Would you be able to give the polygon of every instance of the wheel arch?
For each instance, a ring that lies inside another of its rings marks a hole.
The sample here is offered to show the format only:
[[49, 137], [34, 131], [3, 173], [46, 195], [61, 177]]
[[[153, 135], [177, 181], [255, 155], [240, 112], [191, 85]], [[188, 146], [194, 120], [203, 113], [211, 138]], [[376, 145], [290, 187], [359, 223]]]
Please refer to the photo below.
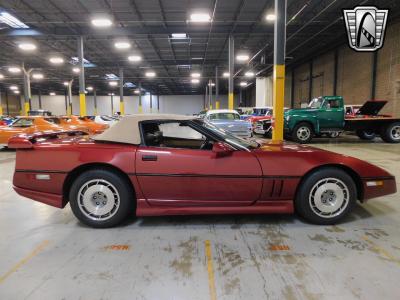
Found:
[[306, 124], [310, 125], [313, 131], [313, 133], [316, 133], [316, 127], [317, 127], [315, 123], [308, 119], [298, 119], [294, 124], [292, 130], [293, 131], [295, 127], [302, 123], [306, 123]]
[[64, 205], [69, 202], [69, 194], [71, 186], [74, 180], [81, 174], [87, 171], [97, 169], [105, 170], [110, 171], [117, 174], [121, 176], [131, 188], [135, 195], [135, 189], [128, 175], [120, 169], [110, 164], [104, 163], [88, 163], [79, 166], [69, 172], [63, 184], [63, 199]]
[[302, 178], [296, 188], [295, 194], [295, 198], [297, 197], [298, 191], [303, 182], [313, 173], [322, 169], [334, 168], [339, 169], [345, 172], [352, 178], [354, 182], [356, 187], [357, 197], [358, 200], [363, 201], [364, 195], [363, 183], [359, 174], [351, 168], [345, 165], [340, 164], [336, 164], [332, 163], [334, 164], [326, 164], [315, 167], [307, 171], [302, 177]]

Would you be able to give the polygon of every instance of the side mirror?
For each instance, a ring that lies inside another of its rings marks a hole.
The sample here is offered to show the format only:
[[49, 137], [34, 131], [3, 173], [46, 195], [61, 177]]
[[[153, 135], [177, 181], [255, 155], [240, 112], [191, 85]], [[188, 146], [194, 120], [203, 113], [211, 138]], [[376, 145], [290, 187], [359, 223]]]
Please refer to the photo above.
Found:
[[234, 150], [231, 146], [223, 142], [217, 142], [213, 144], [212, 152], [213, 151], [218, 159], [220, 157], [225, 157], [231, 155]]

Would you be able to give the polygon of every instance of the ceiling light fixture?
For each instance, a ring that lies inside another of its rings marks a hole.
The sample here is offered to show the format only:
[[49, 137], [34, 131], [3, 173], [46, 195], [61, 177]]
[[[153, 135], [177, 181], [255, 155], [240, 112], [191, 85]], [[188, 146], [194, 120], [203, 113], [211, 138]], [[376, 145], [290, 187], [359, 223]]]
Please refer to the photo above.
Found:
[[245, 87], [243, 86], [247, 86], [247, 82], [243, 82], [245, 81], [241, 82], [240, 81], [240, 86]]
[[10, 73], [17, 73], [21, 72], [21, 69], [18, 67], [9, 67], [8, 70]]
[[65, 60], [61, 57], [52, 57], [49, 59], [50, 63], [55, 64], [62, 64], [64, 61]]
[[16, 94], [20, 94], [20, 92], [21, 91], [17, 90], [12, 91]]
[[63, 83], [64, 86], [69, 86], [69, 82], [66, 81], [64, 82]]
[[37, 48], [35, 44], [31, 43], [22, 43], [17, 46], [22, 50], [29, 51], [35, 50]]
[[4, 75], [2, 74], [0, 74], [0, 79], [4, 79]]
[[131, 45], [129, 42], [123, 41], [119, 41], [121, 42], [115, 42], [114, 44], [115, 48], [120, 49], [128, 49], [132, 46]]
[[110, 80], [109, 85], [114, 87], [118, 85], [118, 82], [116, 81], [111, 81]]
[[138, 62], [142, 60], [142, 57], [138, 55], [132, 55], [128, 57], [128, 60], [134, 62]]
[[192, 73], [191, 76], [193, 78], [200, 78], [201, 76], [201, 74], [196, 72], [197, 73]]
[[44, 77], [44, 75], [40, 73], [34, 73], [33, 75], [32, 73], [32, 78], [37, 79], [43, 79]]
[[10, 88], [10, 90], [18, 90], [18, 86], [14, 85], [12, 85], [8, 88]]
[[12, 15], [7, 12], [4, 11], [0, 13], [0, 22], [4, 23], [8, 25], [13, 28], [22, 29], [26, 29], [30, 27]]
[[50, 92], [49, 95], [51, 96], [55, 96], [57, 94], [54, 92]]
[[170, 38], [173, 39], [187, 39], [188, 37], [186, 33], [172, 33]]
[[237, 55], [236, 58], [238, 61], [245, 61], [249, 60], [249, 56], [245, 54], [239, 54], [241, 55]]
[[93, 91], [93, 87], [92, 86], [88, 86], [86, 89], [89, 91]]
[[199, 79], [193, 78], [192, 80], [191, 78], [191, 82], [195, 84], [197, 84], [201, 81]]
[[211, 18], [209, 13], [194, 13], [190, 15], [190, 21], [192, 22], [201, 23], [210, 22]]
[[72, 67], [72, 71], [75, 73], [80, 73], [80, 68], [78, 67], [74, 67], [73, 69]]
[[150, 72], [146, 72], [145, 75], [147, 77], [155, 77], [156, 75], [156, 73], [152, 71], [148, 71]]
[[223, 77], [229, 77], [230, 75], [230, 73], [228, 72], [224, 72], [223, 75]]
[[276, 15], [274, 14], [267, 14], [266, 16], [266, 20], [270, 22], [272, 22], [276, 20]]
[[110, 19], [106, 18], [96, 18], [91, 20], [92, 25], [96, 27], [102, 27], [102, 28], [106, 27], [110, 27], [112, 25], [112, 21]]
[[254, 77], [255, 73], [251, 71], [249, 71], [245, 73], [245, 76], [248, 77]]
[[141, 91], [137, 89], [135, 90], [134, 91], [135, 94], [139, 94], [140, 92]]
[[108, 93], [109, 96], [114, 96], [116, 94], [112, 93]]
[[208, 86], [212, 86], [211, 87], [215, 86], [215, 83], [211, 83], [213, 82], [209, 83], [208, 82]]

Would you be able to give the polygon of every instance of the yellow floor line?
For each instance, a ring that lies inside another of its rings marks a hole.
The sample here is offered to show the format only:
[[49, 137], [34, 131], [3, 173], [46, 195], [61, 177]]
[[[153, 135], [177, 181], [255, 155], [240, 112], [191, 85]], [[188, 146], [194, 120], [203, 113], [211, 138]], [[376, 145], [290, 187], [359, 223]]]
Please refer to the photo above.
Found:
[[207, 264], [208, 277], [210, 296], [210, 300], [215, 300], [217, 299], [216, 295], [215, 282], [213, 264], [212, 253], [211, 248], [211, 244], [209, 240], [206, 240], [205, 243], [205, 249]]
[[21, 267], [25, 264], [31, 259], [41, 252], [49, 243], [49, 242], [50, 241], [46, 240], [41, 243], [30, 253], [16, 264], [6, 273], [0, 277], [0, 284], [1, 284], [11, 275], [15, 272]]
[[381, 247], [371, 240], [366, 236], [363, 236], [363, 239], [366, 241], [380, 253], [384, 256], [389, 260], [392, 262], [394, 262], [399, 265], [400, 265], [400, 260], [398, 259], [387, 251]]

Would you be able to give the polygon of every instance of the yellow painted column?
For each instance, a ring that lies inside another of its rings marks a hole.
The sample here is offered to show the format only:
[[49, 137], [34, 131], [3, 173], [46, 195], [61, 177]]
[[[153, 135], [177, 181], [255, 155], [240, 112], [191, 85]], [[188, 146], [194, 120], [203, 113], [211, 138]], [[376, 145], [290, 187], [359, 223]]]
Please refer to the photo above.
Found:
[[85, 93], [81, 93], [79, 94], [80, 106], [80, 116], [86, 116], [86, 97]]
[[213, 105], [211, 103], [210, 105], [210, 110], [214, 109], [213, 108]]
[[120, 102], [120, 111], [121, 115], [125, 115], [125, 111], [124, 104], [123, 100], [121, 101]]
[[229, 93], [228, 98], [228, 109], [234, 109], [234, 95], [233, 93]]
[[279, 142], [283, 141], [284, 119], [284, 97], [285, 75], [285, 65], [274, 65], [273, 78], [273, 116], [274, 124], [272, 138], [272, 142]]
[[215, 104], [217, 110], [218, 109], [220, 108], [220, 102], [218, 101], [217, 100]]
[[72, 105], [69, 103], [67, 107], [67, 114], [69, 117], [72, 113]]
[[30, 111], [30, 107], [29, 102], [24, 102], [24, 115], [27, 116], [28, 116], [28, 112]]
[[1, 105], [1, 102], [0, 104], [0, 115], [3, 115], [3, 109]]

